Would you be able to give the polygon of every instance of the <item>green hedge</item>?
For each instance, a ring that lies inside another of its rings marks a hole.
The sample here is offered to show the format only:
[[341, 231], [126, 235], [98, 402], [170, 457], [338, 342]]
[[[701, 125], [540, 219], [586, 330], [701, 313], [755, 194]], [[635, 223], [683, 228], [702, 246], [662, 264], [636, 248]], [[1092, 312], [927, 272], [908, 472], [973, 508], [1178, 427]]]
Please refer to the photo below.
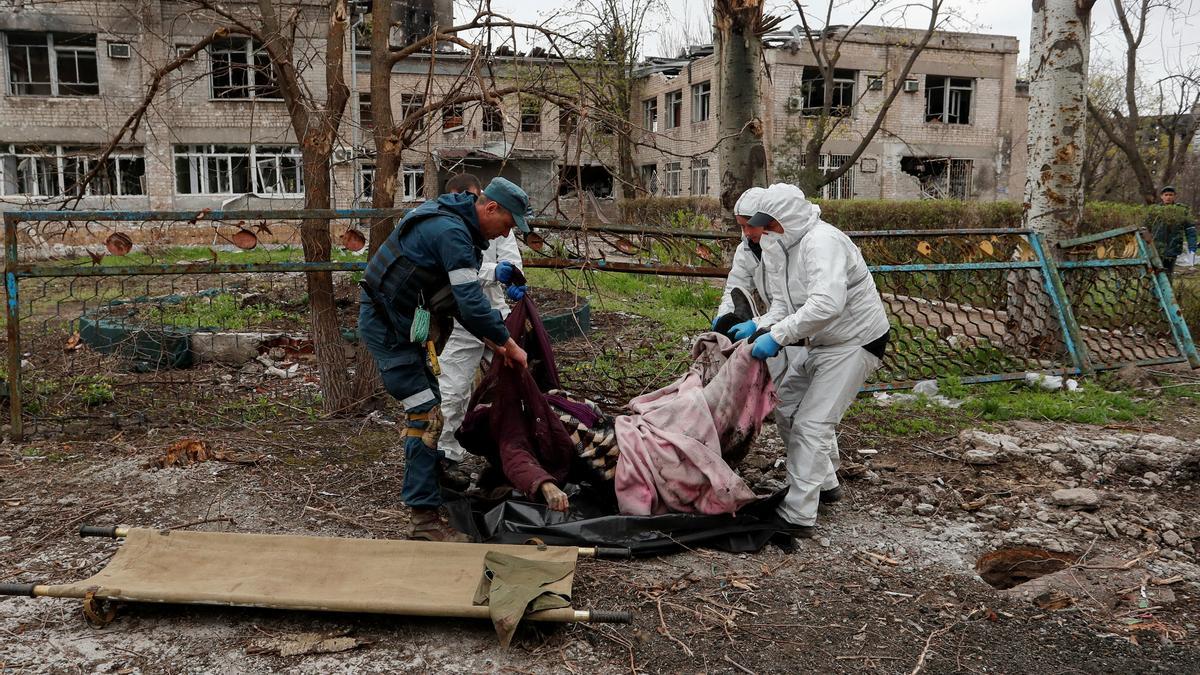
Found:
[[[1022, 205], [1016, 202], [969, 202], [949, 200], [814, 200], [821, 207], [823, 219], [847, 231], [910, 229], [1020, 228], [1023, 214]], [[715, 198], [701, 197], [660, 198], [651, 197], [620, 201], [622, 222], [661, 227], [688, 229], [724, 228], [719, 201]], [[1149, 213], [1162, 207], [1109, 202], [1092, 202], [1085, 206], [1084, 220], [1078, 232], [1067, 233], [1063, 236], [1075, 236], [1146, 223]]]

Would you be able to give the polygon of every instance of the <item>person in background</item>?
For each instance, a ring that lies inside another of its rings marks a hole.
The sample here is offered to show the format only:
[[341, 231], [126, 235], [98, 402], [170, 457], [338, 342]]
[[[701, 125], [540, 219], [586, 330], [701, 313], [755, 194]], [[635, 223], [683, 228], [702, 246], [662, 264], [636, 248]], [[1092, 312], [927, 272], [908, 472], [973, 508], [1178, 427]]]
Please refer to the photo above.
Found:
[[[437, 378], [442, 400], [441, 407], [444, 423], [438, 447], [444, 456], [441, 462], [441, 481], [444, 486], [465, 491], [470, 485], [470, 478], [457, 468], [465, 457], [466, 451], [455, 436], [462, 423], [479, 367], [487, 368], [491, 360], [491, 353], [480, 340], [455, 321], [454, 328], [440, 356], [441, 375]], [[511, 310], [504, 298], [516, 301], [523, 297], [526, 291], [525, 286], [513, 283], [521, 278], [522, 259], [515, 235], [511, 231], [506, 235], [492, 239], [483, 253], [478, 275], [485, 297], [502, 318], [507, 318]], [[475, 174], [463, 173], [451, 177], [446, 186], [446, 193], [468, 193], [479, 196], [483, 187]]]
[[470, 539], [450, 526], [441, 509], [443, 499], [437, 476], [442, 455], [438, 448], [441, 426], [437, 347], [444, 344], [454, 320], [510, 364], [526, 369], [528, 356], [512, 338], [499, 313], [486, 297], [478, 274], [490, 240], [509, 235], [514, 227], [527, 231], [528, 196], [520, 187], [502, 178], [493, 179], [479, 196], [469, 193], [445, 194], [428, 201], [407, 214], [371, 258], [363, 275], [358, 327], [361, 339], [377, 362], [385, 389], [405, 407], [405, 468], [400, 498], [412, 509], [410, 538], [462, 542]]
[[1167, 185], [1160, 190], [1160, 205], [1156, 208], [1152, 208], [1147, 224], [1165, 271], [1169, 276], [1173, 274], [1178, 257], [1183, 253], [1185, 238], [1188, 252], [1193, 255], [1197, 252], [1197, 233], [1195, 219], [1187, 206], [1177, 202], [1175, 187]]

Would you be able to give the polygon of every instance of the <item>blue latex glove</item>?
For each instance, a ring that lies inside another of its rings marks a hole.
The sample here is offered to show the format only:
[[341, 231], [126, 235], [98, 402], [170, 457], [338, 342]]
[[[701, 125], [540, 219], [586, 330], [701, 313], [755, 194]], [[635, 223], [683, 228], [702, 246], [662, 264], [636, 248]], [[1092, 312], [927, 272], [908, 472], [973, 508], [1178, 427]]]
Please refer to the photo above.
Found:
[[527, 293], [527, 286], [522, 285], [520, 286], [511, 286], [507, 288], [505, 294], [508, 299], [514, 301], [518, 301], [524, 298]]
[[768, 332], [759, 337], [754, 341], [751, 356], [756, 359], [763, 360], [776, 356], [782, 347]]
[[513, 277], [516, 267], [512, 262], [506, 260], [499, 262], [495, 268], [494, 276], [496, 281], [503, 285], [507, 285], [512, 282]]
[[720, 317], [714, 317], [712, 321], [711, 326], [712, 330], [716, 330], [718, 322]]
[[749, 337], [756, 331], [757, 327], [753, 320], [749, 320], [735, 325], [729, 330], [728, 334], [731, 339], [736, 341], [745, 339]]

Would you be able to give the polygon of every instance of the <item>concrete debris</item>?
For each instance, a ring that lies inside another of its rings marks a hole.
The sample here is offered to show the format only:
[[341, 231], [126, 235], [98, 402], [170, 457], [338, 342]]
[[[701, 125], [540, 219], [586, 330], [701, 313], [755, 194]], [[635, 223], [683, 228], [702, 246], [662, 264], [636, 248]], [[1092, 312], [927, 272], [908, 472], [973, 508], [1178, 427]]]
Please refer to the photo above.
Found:
[[1051, 495], [1051, 501], [1056, 505], [1067, 508], [1083, 510], [1094, 510], [1100, 506], [1102, 499], [1101, 495], [1096, 491], [1088, 488], [1076, 488], [1072, 489], [1062, 489], [1054, 491]]
[[998, 452], [972, 448], [963, 453], [963, 460], [968, 464], [981, 466], [986, 465], [994, 465], [1001, 461], [1002, 455]]

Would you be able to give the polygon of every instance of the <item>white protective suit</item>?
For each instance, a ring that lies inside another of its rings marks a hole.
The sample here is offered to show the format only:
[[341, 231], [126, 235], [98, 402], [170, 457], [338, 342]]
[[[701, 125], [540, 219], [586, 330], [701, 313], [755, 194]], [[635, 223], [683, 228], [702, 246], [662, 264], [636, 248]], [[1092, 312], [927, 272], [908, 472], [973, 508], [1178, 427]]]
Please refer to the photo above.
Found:
[[[438, 447], [449, 461], [462, 462], [467, 452], [453, 435], [461, 426], [474, 383], [476, 372], [482, 361], [490, 362], [491, 354], [480, 341], [455, 320], [454, 328], [438, 358], [442, 373], [438, 378], [444, 424]], [[522, 269], [522, 259], [515, 236], [511, 232], [506, 236], [491, 240], [489, 246], [483, 253], [479, 276], [485, 295], [493, 306], [505, 318], [511, 313], [506, 301], [504, 287], [494, 278], [498, 262], [507, 261]]]
[[775, 380], [780, 399], [775, 418], [788, 448], [789, 492], [777, 511], [784, 520], [797, 525], [814, 525], [821, 491], [836, 488], [839, 456], [835, 429], [867, 378], [880, 366], [882, 361], [863, 347], [885, 337], [890, 326], [878, 289], [858, 247], [842, 231], [820, 219], [820, 209], [807, 200], [799, 188], [784, 183], [771, 186], [760, 200], [759, 209], [781, 223], [784, 234], [766, 233], [761, 240], [763, 260], [770, 289], [771, 306], [757, 325], [770, 328], [771, 337], [786, 348], [807, 340], [807, 357], [789, 359]]
[[[760, 258], [754, 253], [747, 240], [743, 239], [735, 249], [730, 271], [716, 315], [718, 317], [734, 312], [734, 304], [732, 296], [734, 288], [742, 288], [749, 295], [757, 289], [760, 297], [766, 300], [766, 286]], [[759, 187], [751, 187], [740, 196], [735, 204], [734, 211], [735, 216], [751, 217], [757, 213], [759, 201], [766, 189]]]

